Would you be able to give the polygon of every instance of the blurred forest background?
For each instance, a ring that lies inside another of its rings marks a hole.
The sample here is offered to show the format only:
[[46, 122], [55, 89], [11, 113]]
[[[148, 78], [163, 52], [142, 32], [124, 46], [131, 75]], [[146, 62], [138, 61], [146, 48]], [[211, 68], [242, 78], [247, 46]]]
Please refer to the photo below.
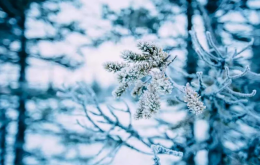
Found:
[[[107, 61], [118, 60], [123, 49], [133, 49], [139, 40], [153, 41], [163, 47], [165, 51], [178, 56], [170, 71], [175, 80], [182, 83], [193, 81], [193, 75], [198, 71], [209, 72], [209, 68], [198, 56], [193, 48], [189, 30], [196, 29], [203, 46], [208, 47], [205, 38], [205, 31], [210, 31], [214, 39], [219, 45], [225, 45], [241, 49], [254, 38], [252, 46], [247, 51], [243, 52], [243, 57], [234, 63], [238, 66], [244, 66], [249, 65], [253, 72], [260, 73], [260, 0], [255, 0], [94, 0], [0, 0], [0, 165], [73, 165], [82, 164], [97, 165], [101, 164], [128, 165], [148, 165], [153, 164], [150, 145], [158, 143], [167, 147], [185, 152], [183, 158], [162, 155], [162, 165], [184, 164], [191, 165], [222, 165], [226, 164], [235, 165], [260, 165], [260, 92], [250, 99], [249, 106], [258, 118], [241, 117], [234, 119], [211, 118], [207, 120], [195, 117], [183, 105], [178, 103], [173, 99], [165, 99], [162, 110], [154, 119], [136, 121], [130, 116], [136, 107], [136, 100], [127, 95], [120, 100], [116, 100], [111, 97], [111, 92], [115, 85], [116, 80], [111, 73], [107, 73], [103, 68], [103, 63]], [[247, 79], [243, 79], [236, 82], [238, 92], [247, 84], [246, 89], [250, 91], [253, 89], [260, 90], [259, 81], [251, 81]], [[210, 134], [219, 128], [218, 124], [230, 127], [219, 134]], [[56, 95], [60, 90], [66, 90], [65, 95]], [[227, 110], [232, 108], [226, 105]]]

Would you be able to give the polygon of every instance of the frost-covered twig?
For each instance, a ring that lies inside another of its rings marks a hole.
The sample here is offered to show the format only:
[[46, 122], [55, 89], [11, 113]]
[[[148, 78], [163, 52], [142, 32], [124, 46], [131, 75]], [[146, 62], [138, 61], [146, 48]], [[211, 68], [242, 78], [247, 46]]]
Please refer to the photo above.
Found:
[[228, 92], [231, 92], [229, 93], [237, 97], [244, 97], [245, 98], [252, 97], [256, 94], [256, 90], [254, 90], [250, 93], [244, 93], [236, 92], [229, 88], [226, 88]]
[[253, 45], [254, 41], [254, 38], [251, 38], [251, 41], [242, 49], [233, 56], [233, 58], [238, 59], [236, 58], [240, 58], [242, 52], [243, 52], [249, 48], [249, 47]]
[[[238, 53], [235, 49], [235, 56], [231, 54], [232, 55], [228, 54], [228, 50], [227, 46], [224, 51], [214, 43], [211, 34], [208, 32], [206, 32], [206, 37], [209, 44], [217, 56], [217, 57], [213, 54], [210, 52], [205, 50], [200, 43], [197, 36], [196, 32], [192, 31], [190, 31], [192, 38], [194, 48], [198, 50], [197, 52], [208, 65], [216, 67], [215, 68], [216, 73], [223, 73], [224, 68], [225, 69], [225, 73], [227, 73], [222, 76], [224, 81], [220, 82], [217, 80], [221, 79], [221, 76], [215, 80], [214, 79], [215, 84], [207, 88], [210, 88], [215, 87], [212, 89], [207, 89], [207, 91], [215, 91], [213, 92], [207, 93], [208, 96], [212, 95], [216, 95], [218, 99], [219, 98], [222, 99], [227, 103], [234, 104], [240, 102], [245, 102], [245, 99], [240, 99], [235, 97], [242, 97], [246, 98], [254, 96], [257, 92], [254, 90], [249, 94], [233, 91], [230, 87], [233, 80], [240, 78], [250, 73], [250, 69], [249, 66], [245, 67], [244, 71], [243, 71], [239, 74], [234, 75], [230, 76], [229, 62], [233, 60], [238, 54], [242, 53], [245, 49], [249, 47], [250, 46], [247, 46], [240, 51]], [[229, 98], [226, 94], [225, 98], [221, 93], [222, 92], [226, 92], [226, 91], [236, 98], [236, 99]], [[248, 45], [252, 44], [252, 40]]]
[[229, 68], [227, 66], [225, 67], [227, 74], [228, 78], [233, 79], [237, 79], [244, 76], [250, 71], [250, 67], [249, 66], [245, 66], [247, 67], [243, 70], [245, 71], [242, 71], [242, 73], [235, 75], [231, 76], [229, 73]]
[[[117, 109], [110, 105], [107, 106], [108, 110], [109, 110], [110, 114], [104, 113], [104, 111], [99, 105], [93, 93], [92, 89], [91, 89], [82, 83], [79, 83], [78, 85], [64, 89], [62, 93], [58, 95], [65, 98], [71, 97], [69, 98], [74, 98], [73, 100], [77, 105], [79, 107], [83, 110], [86, 118], [88, 122], [88, 126], [81, 122], [77, 121], [79, 125], [88, 130], [92, 131], [93, 133], [92, 139], [98, 139], [104, 141], [104, 145], [98, 153], [99, 155], [104, 150], [110, 148], [111, 152], [105, 156], [96, 160], [92, 160], [98, 164], [103, 164], [106, 160], [112, 161], [117, 151], [123, 146], [125, 146], [131, 149], [141, 153], [151, 155], [151, 153], [143, 151], [136, 146], [132, 145], [127, 141], [131, 138], [135, 138], [143, 144], [149, 148], [152, 141], [152, 138], [145, 138], [141, 137], [137, 131], [133, 129], [132, 125], [131, 116], [131, 112], [128, 106], [126, 104], [126, 110]], [[118, 116], [115, 112], [116, 110], [122, 112], [127, 113], [130, 117], [128, 125], [122, 123]], [[114, 134], [116, 130], [124, 130], [129, 136], [126, 138], [118, 134]], [[115, 144], [114, 148], [111, 144]], [[84, 98], [82, 93], [84, 92]], [[94, 109], [92, 108], [94, 104]], [[110, 145], [107, 145], [108, 142]]]
[[160, 162], [160, 158], [159, 160], [158, 154], [166, 154], [175, 156], [182, 157], [183, 155], [183, 153], [181, 152], [168, 149], [160, 145], [151, 145], [151, 148], [153, 152], [154, 156], [153, 161], [154, 159], [154, 165], [161, 165]]
[[212, 38], [211, 33], [207, 31], [206, 34], [206, 38], [210, 46], [209, 51], [206, 51], [200, 43], [198, 39], [198, 37], [195, 31], [193, 30], [191, 31], [190, 32], [194, 48], [203, 61], [204, 61], [210, 66], [223, 69], [226, 66], [232, 61], [238, 58], [239, 58], [243, 51], [244, 51], [250, 47], [253, 43], [253, 40], [251, 40], [249, 44], [239, 52], [238, 53], [236, 49], [235, 50], [233, 54], [229, 54], [228, 52], [228, 48], [226, 47], [221, 48], [215, 44]]

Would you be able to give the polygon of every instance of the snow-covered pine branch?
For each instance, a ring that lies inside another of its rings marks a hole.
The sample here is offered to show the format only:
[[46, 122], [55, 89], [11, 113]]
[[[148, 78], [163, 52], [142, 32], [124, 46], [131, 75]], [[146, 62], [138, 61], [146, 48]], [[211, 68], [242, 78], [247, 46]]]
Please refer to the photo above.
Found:
[[[199, 98], [198, 94], [190, 87], [179, 85], [169, 78], [166, 74], [166, 69], [173, 61], [176, 57], [172, 58], [167, 52], [165, 52], [159, 47], [154, 44], [146, 42], [141, 42], [137, 44], [137, 46], [141, 53], [136, 53], [129, 50], [123, 51], [121, 58], [125, 61], [121, 63], [117, 62], [109, 62], [105, 64], [105, 69], [111, 72], [116, 73], [119, 84], [117, 88], [113, 91], [113, 95], [118, 98], [132, 85], [134, 86], [132, 93], [132, 97], [140, 97], [138, 107], [135, 115], [135, 119], [150, 118], [159, 111], [160, 107], [160, 97], [164, 95], [171, 94], [173, 87], [183, 93], [183, 99], [187, 102], [187, 106], [195, 113], [202, 112], [205, 108], [203, 102], [197, 101]], [[190, 99], [193, 93], [194, 99]], [[195, 98], [195, 93], [197, 94]]]

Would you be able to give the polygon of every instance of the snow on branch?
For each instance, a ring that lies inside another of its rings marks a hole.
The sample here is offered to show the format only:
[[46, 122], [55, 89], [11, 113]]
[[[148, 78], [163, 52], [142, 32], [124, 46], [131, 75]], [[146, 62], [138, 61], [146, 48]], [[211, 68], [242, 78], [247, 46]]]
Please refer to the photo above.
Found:
[[159, 160], [158, 154], [166, 154], [175, 156], [180, 157], [184, 156], [183, 155], [183, 152], [181, 152], [173, 150], [168, 149], [160, 145], [151, 145], [151, 148], [154, 154], [154, 159], [153, 157], [154, 163], [154, 165], [161, 165], [160, 162], [160, 158]]
[[184, 88], [184, 92], [185, 94], [184, 98], [184, 102], [186, 102], [188, 107], [193, 113], [198, 114], [202, 113], [203, 111], [206, 107], [206, 105], [205, 107], [202, 101], [201, 103], [200, 97], [197, 92], [195, 92], [190, 86], [188, 82]]
[[[213, 40], [210, 32], [206, 32], [206, 39], [210, 46], [209, 51], [206, 51], [200, 43], [197, 34], [193, 29], [190, 33], [192, 37], [193, 46], [197, 53], [205, 63], [212, 67], [212, 71], [215, 71], [217, 77], [212, 79], [214, 83], [206, 88], [205, 92], [202, 92], [204, 96], [213, 97], [217, 98], [222, 100], [228, 104], [237, 104], [247, 102], [247, 99], [239, 99], [242, 98], [247, 98], [252, 97], [256, 94], [256, 90], [254, 90], [250, 93], [243, 93], [239, 91], [234, 91], [232, 82], [237, 79], [242, 77], [247, 76], [247, 74], [251, 73], [248, 65], [243, 70], [239, 70], [240, 74], [230, 75], [230, 67], [232, 67], [232, 61], [245, 50], [253, 44], [253, 40], [239, 52], [235, 49], [234, 53], [230, 53], [228, 50], [228, 47], [224, 47], [218, 46]], [[201, 84], [202, 80], [199, 80]]]
[[190, 87], [186, 86], [186, 87], [179, 85], [172, 80], [167, 76], [165, 71], [169, 64], [173, 62], [176, 57], [172, 58], [169, 54], [165, 52], [159, 47], [154, 44], [146, 42], [141, 42], [137, 44], [137, 46], [141, 53], [136, 53], [128, 50], [123, 52], [121, 57], [122, 57], [124, 61], [123, 63], [111, 62], [106, 63], [105, 67], [109, 72], [113, 72], [117, 74], [117, 78], [119, 83], [118, 87], [113, 91], [113, 95], [117, 98], [121, 97], [123, 93], [127, 91], [127, 90], [132, 84], [134, 87], [131, 93], [133, 97], [140, 97], [139, 101], [139, 105], [134, 116], [135, 116], [135, 119], [150, 118], [159, 111], [160, 107], [160, 97], [164, 95], [171, 94], [173, 88], [175, 88], [182, 93], [184, 97], [183, 99], [187, 104], [188, 108], [192, 110], [196, 114], [203, 111], [205, 108], [204, 104], [200, 101], [197, 93]]
[[160, 103], [159, 98], [163, 95], [169, 94], [172, 92], [173, 84], [165, 74], [165, 70], [167, 67], [175, 58], [171, 58], [171, 56], [160, 48], [154, 44], [146, 42], [141, 42], [136, 45], [142, 53], [136, 53], [129, 50], [124, 51], [121, 56], [124, 61], [123, 63], [109, 62], [105, 64], [105, 69], [116, 73], [119, 86], [113, 91], [113, 95], [118, 98], [132, 85], [134, 86], [132, 93], [132, 97], [140, 97], [139, 106], [137, 110], [135, 115], [135, 119], [150, 118], [153, 114], [157, 113], [160, 108]]
[[241, 50], [239, 51], [238, 52], [236, 48], [235, 49], [233, 53], [231, 53], [228, 51], [228, 47], [223, 47], [219, 46], [215, 43], [214, 42], [211, 33], [207, 31], [206, 34], [207, 43], [209, 43], [209, 51], [206, 51], [201, 44], [198, 39], [197, 33], [193, 30], [190, 31], [190, 32], [194, 48], [202, 60], [209, 65], [209, 66], [223, 69], [224, 67], [234, 60], [240, 57], [241, 57], [242, 53], [252, 45], [254, 41], [253, 39]]

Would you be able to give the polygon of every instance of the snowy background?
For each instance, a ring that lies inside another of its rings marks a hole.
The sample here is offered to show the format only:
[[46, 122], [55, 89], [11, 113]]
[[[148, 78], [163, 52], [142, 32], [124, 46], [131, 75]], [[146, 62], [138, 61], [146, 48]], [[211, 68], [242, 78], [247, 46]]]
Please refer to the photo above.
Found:
[[[100, 106], [104, 112], [108, 112], [106, 104], [111, 104], [117, 108], [124, 105], [112, 97], [111, 92], [117, 84], [115, 75], [106, 71], [103, 63], [110, 61], [119, 61], [122, 50], [136, 50], [136, 43], [141, 40], [151, 41], [166, 49], [174, 44], [175, 48], [168, 51], [171, 55], [178, 55], [173, 67], [178, 69], [184, 67], [187, 59], [186, 52], [183, 48], [185, 41], [174, 38], [187, 36], [185, 14], [176, 14], [173, 18], [169, 17], [161, 24], [156, 33], [150, 33], [143, 29], [139, 30], [143, 35], [133, 35], [125, 28], [116, 27], [109, 19], [103, 19], [104, 5], [108, 6], [111, 11], [118, 12], [125, 8], [131, 7], [135, 9], [143, 8], [148, 10], [153, 17], [158, 15], [155, 4], [160, 1], [138, 0], [79, 0], [74, 2], [66, 1], [57, 3], [51, 1], [42, 3], [32, 2], [26, 13], [27, 14], [25, 35], [28, 40], [38, 40], [27, 44], [27, 53], [33, 55], [40, 54], [41, 58], [27, 57], [26, 81], [29, 94], [33, 88], [47, 90], [51, 87], [57, 90], [61, 89], [65, 86], [74, 86], [78, 82], [84, 82], [95, 91]], [[67, 100], [58, 100], [53, 97], [47, 98], [42, 102], [36, 94], [26, 101], [27, 117], [26, 122], [27, 127], [24, 145], [25, 154], [24, 164], [47, 164], [51, 165], [84, 164], [73, 159], [78, 156], [90, 159], [94, 157], [102, 147], [102, 143], [86, 144], [63, 140], [72, 135], [66, 135], [71, 131], [79, 134], [84, 138], [85, 130], [77, 122], [87, 122], [82, 109], [63, 110], [75, 104]], [[16, 94], [13, 98], [9, 95], [10, 89], [17, 89], [20, 70], [19, 66], [11, 62], [0, 62], [1, 109], [5, 112], [8, 122], [5, 145], [4, 144], [6, 154], [0, 158], [5, 160], [6, 165], [13, 164], [15, 157], [16, 135], [18, 131], [18, 117], [17, 104], [20, 94]], [[116, 155], [112, 165], [153, 165], [152, 155], [146, 155], [124, 146], [122, 146]], [[156, 136], [169, 131], [173, 138], [183, 132], [173, 132], [162, 126], [154, 127], [155, 119], [136, 121], [132, 119], [133, 126], [143, 137]], [[238, 12], [231, 12], [222, 17], [219, 22], [223, 22], [231, 20], [237, 23], [221, 26], [227, 29], [239, 31], [252, 38], [252, 28], [241, 25], [247, 21]], [[171, 123], [177, 123], [187, 116], [187, 110], [179, 111], [184, 107], [178, 106], [169, 106], [164, 99], [160, 118]], [[59, 9], [58, 13], [53, 14], [47, 13], [45, 18], [62, 25], [76, 22], [74, 29], [82, 29], [84, 33], [62, 30], [40, 19], [41, 15], [40, 7], [51, 9]], [[207, 139], [208, 123], [204, 120], [199, 118], [195, 121], [194, 134], [196, 141], [203, 141]], [[259, 26], [260, 18], [259, 14], [260, 0], [247, 2], [247, 6], [257, 10], [248, 14], [249, 22], [256, 26], [256, 33], [259, 37]], [[193, 19], [193, 26], [198, 33], [203, 46], [207, 47], [204, 34], [205, 28], [203, 24], [203, 19], [197, 10]], [[22, 48], [18, 38], [7, 43], [8, 49], [1, 46], [0, 52], [2, 57], [11, 52], [18, 51]], [[53, 61], [45, 59], [56, 57], [58, 55], [65, 55], [69, 58], [64, 61], [72, 65], [82, 65], [76, 69], [69, 69]], [[200, 150], [195, 155], [195, 161], [197, 165], [207, 165], [207, 150]], [[170, 165], [181, 158], [168, 155], [160, 156], [162, 165]], [[136, 111], [137, 101], [126, 94], [122, 99], [126, 101], [132, 113]], [[225, 39], [222, 41], [228, 45], [235, 45], [239, 50], [241, 44], [222, 32]], [[151, 152], [150, 148], [141, 145], [138, 140], [130, 139], [129, 143], [146, 152]], [[36, 39], [58, 34], [65, 35], [56, 41]], [[1, 21], [0, 28], [4, 29], [4, 20], [8, 17], [3, 7], [1, 7], [0, 14]], [[108, 36], [108, 32], [114, 31], [129, 35], [123, 37], [116, 35]], [[157, 140], [161, 144], [168, 147], [174, 144], [168, 140]], [[125, 125], [129, 122], [128, 116], [121, 114], [120, 119]], [[176, 7], [171, 8], [173, 13], [181, 13], [183, 9]], [[245, 58], [250, 59], [252, 55], [252, 51], [248, 51], [243, 54]], [[8, 18], [8, 23], [16, 27], [16, 23], [11, 24], [18, 17]], [[117, 131], [120, 136], [125, 137], [124, 132]], [[243, 64], [251, 64], [250, 60], [246, 60]], [[204, 5], [208, 2], [204, 0], [199, 2]], [[93, 44], [94, 42], [98, 43], [98, 39], [103, 40], [98, 44]], [[204, 66], [200, 60], [197, 65]], [[108, 150], [98, 156], [104, 156]], [[17, 37], [22, 33], [17, 30]], [[5, 43], [4, 39], [0, 39], [1, 43]], [[93, 164], [87, 160], [85, 164]], [[0, 34], [4, 37], [5, 30]], [[222, 15], [221, 11], [215, 15]], [[178, 81], [184, 81], [180, 77]], [[1, 134], [2, 140], [5, 135]], [[94, 105], [90, 104], [90, 109]], [[232, 149], [232, 144], [228, 144]]]

